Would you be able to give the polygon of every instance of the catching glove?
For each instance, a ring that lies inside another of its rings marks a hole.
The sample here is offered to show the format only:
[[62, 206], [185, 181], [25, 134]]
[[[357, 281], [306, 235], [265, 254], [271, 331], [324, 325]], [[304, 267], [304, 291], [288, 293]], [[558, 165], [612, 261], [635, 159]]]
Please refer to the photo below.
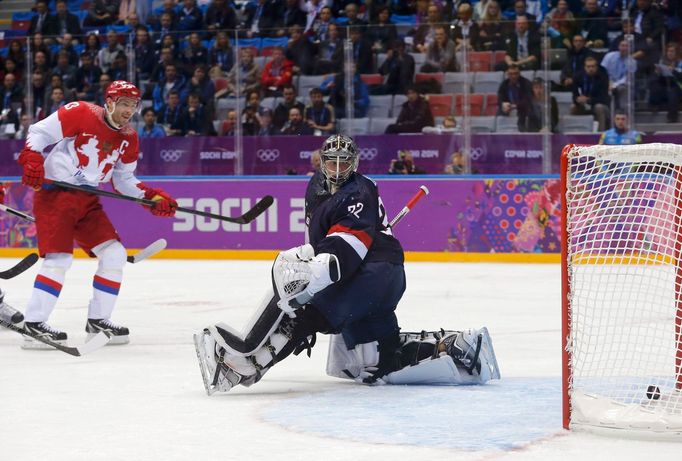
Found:
[[18, 162], [23, 166], [22, 184], [32, 187], [37, 190], [41, 187], [44, 181], [45, 174], [44, 165], [44, 159], [42, 154], [25, 147], [20, 154]]
[[156, 202], [153, 206], [149, 208], [153, 215], [163, 217], [170, 217], [174, 216], [177, 207], [177, 203], [171, 196], [161, 189], [151, 188], [141, 183], [137, 186], [144, 191], [144, 198]]

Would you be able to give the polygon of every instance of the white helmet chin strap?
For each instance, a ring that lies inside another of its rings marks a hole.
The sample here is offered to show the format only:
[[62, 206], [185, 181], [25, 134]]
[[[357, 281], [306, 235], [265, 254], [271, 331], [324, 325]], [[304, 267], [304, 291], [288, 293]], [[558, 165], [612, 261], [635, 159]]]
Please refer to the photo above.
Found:
[[109, 110], [108, 105], [105, 101], [105, 103], [104, 109], [105, 107], [105, 115], [107, 119], [107, 121], [115, 128], [120, 130], [121, 126], [113, 120], [113, 114], [116, 108], [116, 101], [112, 101], [112, 107], [111, 111]]

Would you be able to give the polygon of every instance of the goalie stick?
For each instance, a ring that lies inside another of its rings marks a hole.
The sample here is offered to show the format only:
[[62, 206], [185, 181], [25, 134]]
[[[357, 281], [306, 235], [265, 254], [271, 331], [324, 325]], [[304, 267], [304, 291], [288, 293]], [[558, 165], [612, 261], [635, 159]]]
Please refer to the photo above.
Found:
[[58, 350], [73, 356], [82, 356], [90, 353], [104, 346], [109, 342], [111, 338], [103, 332], [101, 331], [82, 345], [75, 347], [65, 346], [39, 335], [30, 332], [24, 329], [24, 328], [0, 319], [0, 325], [23, 335], [28, 336], [38, 341], [53, 347]]
[[408, 202], [398, 214], [390, 221], [389, 225], [391, 228], [398, 224], [411, 210], [421, 198], [429, 194], [429, 190], [426, 186], [422, 185], [419, 190]]
[[10, 279], [22, 273], [34, 265], [38, 261], [39, 257], [36, 253], [31, 253], [25, 257], [14, 266], [4, 271], [0, 271], [0, 279]]
[[[242, 215], [235, 217], [228, 217], [208, 212], [177, 206], [176, 211], [197, 215], [210, 218], [240, 224], [247, 224], [255, 219], [273, 204], [274, 200], [272, 196], [266, 195], [252, 208]], [[125, 195], [89, 187], [76, 185], [61, 181], [51, 180], [45, 180], [46, 183], [65, 188], [77, 190], [97, 195], [123, 200], [131, 201], [152, 207], [157, 203], [152, 200]]]

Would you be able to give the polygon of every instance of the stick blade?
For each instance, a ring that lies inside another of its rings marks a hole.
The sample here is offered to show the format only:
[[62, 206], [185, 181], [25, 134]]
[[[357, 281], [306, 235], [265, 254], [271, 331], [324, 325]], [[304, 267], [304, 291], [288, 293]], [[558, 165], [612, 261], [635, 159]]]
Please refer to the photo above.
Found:
[[34, 265], [38, 261], [39, 257], [37, 253], [31, 253], [24, 258], [12, 268], [0, 272], [0, 279], [10, 279], [22, 273]]
[[166, 240], [162, 238], [157, 240], [139, 252], [126, 258], [129, 263], [136, 263], [155, 255], [166, 248], [167, 244]]
[[274, 202], [274, 198], [269, 195], [264, 197], [252, 208], [243, 215], [235, 219], [236, 222], [240, 224], [247, 224], [255, 219], [271, 206]]
[[100, 331], [93, 337], [88, 341], [82, 345], [75, 348], [77, 351], [79, 356], [85, 355], [95, 351], [108, 344], [111, 339], [111, 337]]

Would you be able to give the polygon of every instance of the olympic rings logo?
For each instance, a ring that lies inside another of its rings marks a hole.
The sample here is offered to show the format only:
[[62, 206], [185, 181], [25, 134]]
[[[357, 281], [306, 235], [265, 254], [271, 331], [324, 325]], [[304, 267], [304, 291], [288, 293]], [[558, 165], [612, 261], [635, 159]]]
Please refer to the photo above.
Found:
[[256, 153], [256, 155], [261, 161], [266, 162], [272, 162], [276, 160], [280, 155], [279, 149], [259, 149]]
[[165, 149], [160, 151], [160, 156], [163, 161], [168, 162], [177, 162], [181, 158], [184, 151], [175, 149]]
[[366, 161], [370, 161], [374, 159], [378, 156], [378, 150], [375, 148], [360, 148], [359, 157], [361, 160]]
[[470, 156], [472, 160], [479, 160], [486, 157], [486, 150], [482, 147], [472, 147], [470, 151]]

